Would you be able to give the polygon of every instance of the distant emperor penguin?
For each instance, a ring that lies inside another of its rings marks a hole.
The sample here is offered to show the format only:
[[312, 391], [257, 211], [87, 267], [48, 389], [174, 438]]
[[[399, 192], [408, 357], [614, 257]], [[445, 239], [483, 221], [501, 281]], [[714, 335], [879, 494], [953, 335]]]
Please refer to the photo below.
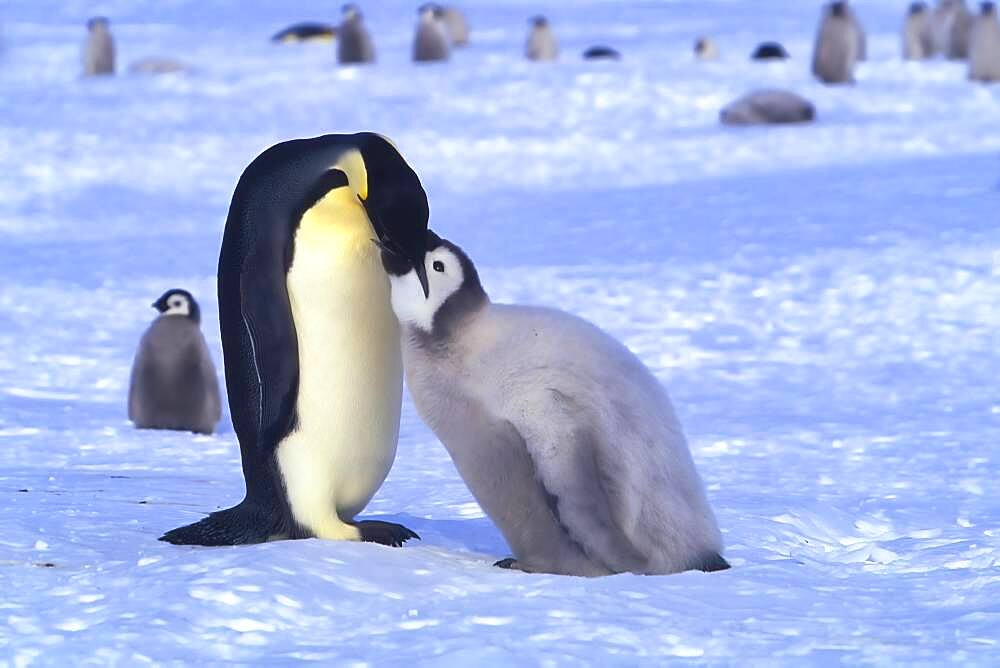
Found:
[[443, 10], [439, 5], [431, 4], [426, 4], [419, 7], [418, 20], [413, 46], [413, 62], [424, 62], [445, 61], [449, 59], [450, 53], [449, 39], [443, 19]]
[[426, 195], [416, 174], [389, 140], [372, 132], [285, 141], [266, 150], [246, 168], [236, 187], [224, 231], [218, 271], [219, 314], [230, 410], [241, 451], [247, 493], [242, 503], [165, 534], [161, 540], [179, 544], [225, 545], [304, 537], [375, 542], [397, 546], [417, 534], [395, 523], [355, 520], [385, 480], [396, 454], [402, 395], [402, 364], [398, 322], [391, 308], [389, 282], [372, 239], [422, 267], [429, 211]]
[[854, 83], [853, 73], [857, 61], [859, 41], [856, 24], [847, 3], [842, 0], [836, 0], [825, 7], [815, 42], [812, 65], [812, 73], [825, 84]]
[[531, 19], [531, 25], [525, 48], [525, 52], [527, 59], [535, 61], [553, 61], [558, 58], [559, 46], [548, 20], [543, 16], [537, 16]]
[[342, 21], [337, 30], [337, 55], [339, 64], [348, 64], [371, 63], [375, 61], [375, 51], [372, 39], [363, 21], [363, 17], [357, 6], [353, 4], [345, 4], [342, 9]]
[[83, 70], [85, 76], [106, 75], [115, 74], [115, 47], [113, 38], [110, 31], [108, 18], [102, 17], [94, 17], [87, 22], [88, 36], [83, 49]]
[[726, 569], [720, 533], [667, 392], [649, 370], [623, 345], [587, 321], [553, 309], [490, 303], [473, 264], [460, 248], [430, 232], [423, 267], [430, 293], [424, 293], [417, 268], [403, 256], [384, 251], [381, 255], [392, 285], [392, 305], [401, 323], [407, 383], [419, 414], [444, 444], [473, 495], [502, 532], [515, 556], [496, 565], [531, 572], [594, 576], [617, 573], [664, 574], [693, 569], [712, 571]]
[[161, 313], [142, 336], [132, 367], [128, 404], [128, 418], [139, 428], [180, 430], [208, 434], [212, 433], [221, 416], [221, 402], [215, 369], [200, 327], [200, 307], [187, 290], [173, 289], [164, 293], [152, 306]]
[[974, 81], [987, 82], [1000, 82], [1000, 23], [997, 16], [996, 5], [992, 2], [982, 2], [981, 11], [974, 21], [971, 37], [969, 59], [969, 78]]
[[930, 16], [926, 2], [913, 2], [910, 6], [904, 21], [902, 41], [903, 59], [908, 60], [922, 60], [934, 56], [934, 45], [930, 21]]

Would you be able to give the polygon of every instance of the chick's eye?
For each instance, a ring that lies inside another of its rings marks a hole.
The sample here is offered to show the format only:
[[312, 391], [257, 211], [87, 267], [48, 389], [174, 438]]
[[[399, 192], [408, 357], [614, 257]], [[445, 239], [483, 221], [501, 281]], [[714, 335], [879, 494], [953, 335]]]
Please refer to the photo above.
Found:
[[444, 263], [438, 260], [433, 262], [432, 267], [434, 271], [442, 273], [445, 271]]

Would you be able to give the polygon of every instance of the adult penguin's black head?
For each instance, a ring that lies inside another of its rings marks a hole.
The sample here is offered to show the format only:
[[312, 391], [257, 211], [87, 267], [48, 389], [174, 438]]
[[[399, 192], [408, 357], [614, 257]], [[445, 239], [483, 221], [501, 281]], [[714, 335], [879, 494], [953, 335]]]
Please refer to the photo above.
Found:
[[427, 231], [429, 212], [426, 194], [417, 176], [389, 140], [375, 133], [359, 133], [356, 137], [366, 173], [365, 184], [359, 188], [359, 196], [384, 251], [393, 254], [417, 269], [425, 294], [428, 290], [424, 266], [424, 259], [427, 249]]
[[152, 305], [161, 315], [186, 317], [196, 322], [200, 322], [200, 307], [189, 291], [181, 289], [171, 289], [162, 294]]

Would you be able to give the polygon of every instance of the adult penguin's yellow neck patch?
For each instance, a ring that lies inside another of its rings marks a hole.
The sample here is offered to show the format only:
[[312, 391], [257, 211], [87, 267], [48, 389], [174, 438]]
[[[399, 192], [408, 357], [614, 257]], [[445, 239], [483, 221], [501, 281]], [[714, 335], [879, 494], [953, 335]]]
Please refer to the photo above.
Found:
[[344, 172], [347, 176], [351, 190], [363, 201], [367, 199], [368, 195], [368, 189], [367, 170], [362, 155], [358, 149], [350, 149], [341, 156], [333, 167]]

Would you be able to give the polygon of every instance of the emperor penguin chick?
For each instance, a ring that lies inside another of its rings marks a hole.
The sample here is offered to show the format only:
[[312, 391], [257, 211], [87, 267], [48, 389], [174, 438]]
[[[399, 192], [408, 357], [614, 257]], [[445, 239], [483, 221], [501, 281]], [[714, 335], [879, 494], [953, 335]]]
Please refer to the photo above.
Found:
[[536, 16], [531, 21], [531, 26], [526, 44], [525, 51], [527, 59], [535, 61], [553, 61], [557, 59], [559, 50], [558, 44], [547, 18], [543, 16]]
[[997, 16], [996, 7], [993, 2], [982, 2], [981, 12], [974, 22], [971, 37], [969, 59], [969, 78], [974, 81], [989, 82], [995, 82], [1000, 81], [1000, 23]]
[[212, 433], [221, 415], [220, 395], [215, 369], [200, 327], [200, 309], [192, 295], [185, 290], [175, 289], [166, 292], [152, 305], [161, 313], [141, 338], [132, 368], [128, 405], [128, 416], [138, 428], [181, 430], [207, 434]]
[[857, 42], [857, 61], [867, 61], [867, 38], [866, 33], [862, 24], [858, 18], [857, 14], [851, 6], [847, 6], [848, 15], [855, 31], [855, 35]]
[[424, 292], [414, 265], [385, 250], [381, 257], [390, 279], [392, 306], [402, 326], [402, 343], [407, 382], [418, 412], [444, 444], [473, 495], [502, 532], [515, 557], [496, 564], [531, 572], [594, 576], [617, 573], [664, 574], [693, 569], [709, 571], [726, 569], [720, 533], [667, 393], [654, 376], [626, 347], [587, 321], [553, 309], [490, 303], [473, 264], [460, 248], [430, 232], [424, 264], [429, 290]]
[[696, 41], [694, 47], [694, 53], [696, 58], [700, 60], [717, 60], [719, 57], [719, 53], [714, 41], [708, 37], [699, 37]]
[[114, 74], [115, 68], [115, 48], [113, 39], [110, 31], [108, 19], [103, 17], [94, 17], [87, 22], [88, 36], [84, 46], [83, 55], [83, 68], [85, 76], [106, 75]]
[[904, 22], [902, 44], [904, 60], [920, 60], [930, 58], [934, 53], [934, 48], [928, 8], [925, 2], [913, 2], [910, 6]]
[[940, 0], [931, 17], [932, 33], [935, 45], [935, 51], [943, 52], [948, 59], [960, 60], [968, 57], [969, 44], [973, 18], [966, 5], [965, 0]]
[[352, 4], [345, 4], [342, 9], [342, 21], [337, 30], [337, 55], [339, 64], [349, 64], [370, 63], [375, 61], [375, 51], [372, 39], [363, 22], [363, 17], [357, 6]]
[[968, 9], [964, 0], [953, 0], [956, 7], [948, 41], [948, 47], [945, 55], [951, 60], [961, 60], [969, 57], [970, 41], [974, 18]]
[[855, 25], [852, 20], [850, 11], [845, 1], [838, 0], [825, 7], [815, 42], [812, 65], [812, 73], [825, 84], [853, 83], [853, 74], [857, 59], [859, 42]]
[[468, 45], [470, 31], [469, 26], [464, 14], [458, 8], [451, 6], [443, 7], [441, 18], [447, 34], [453, 46], [460, 47]]
[[426, 4], [420, 7], [418, 22], [413, 45], [413, 61], [418, 62], [448, 61], [450, 54], [449, 40], [443, 20], [443, 10], [439, 5]]

